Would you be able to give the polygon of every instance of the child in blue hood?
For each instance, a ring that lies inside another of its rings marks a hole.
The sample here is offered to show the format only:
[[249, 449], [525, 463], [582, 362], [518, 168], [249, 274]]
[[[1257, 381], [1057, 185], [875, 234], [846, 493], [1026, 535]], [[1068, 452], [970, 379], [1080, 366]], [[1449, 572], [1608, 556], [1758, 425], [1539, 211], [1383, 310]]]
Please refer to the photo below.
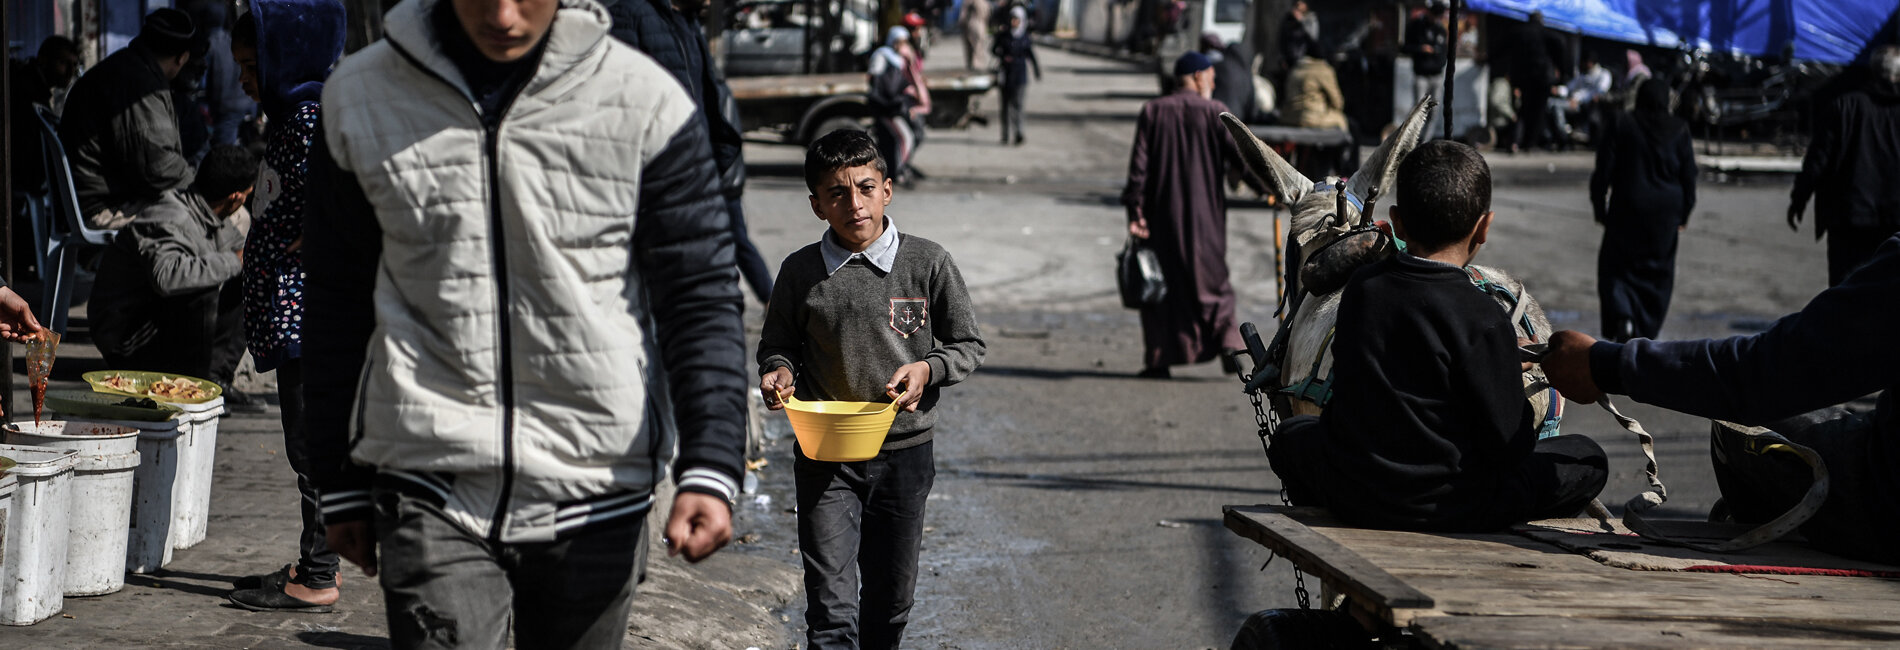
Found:
[[229, 599], [236, 605], [256, 611], [329, 611], [339, 596], [336, 580], [339, 556], [326, 545], [324, 523], [313, 484], [304, 442], [302, 380], [300, 353], [304, 272], [300, 254], [306, 200], [305, 184], [312, 147], [318, 136], [319, 101], [325, 77], [344, 50], [345, 10], [339, 0], [251, 0], [251, 12], [241, 17], [232, 33], [231, 47], [245, 92], [261, 104], [268, 119], [265, 154], [259, 171], [252, 207], [253, 222], [246, 241], [241, 274], [245, 298], [245, 325], [249, 348], [260, 371], [276, 370], [288, 461], [296, 473], [303, 503], [299, 561], [271, 574], [240, 579]]

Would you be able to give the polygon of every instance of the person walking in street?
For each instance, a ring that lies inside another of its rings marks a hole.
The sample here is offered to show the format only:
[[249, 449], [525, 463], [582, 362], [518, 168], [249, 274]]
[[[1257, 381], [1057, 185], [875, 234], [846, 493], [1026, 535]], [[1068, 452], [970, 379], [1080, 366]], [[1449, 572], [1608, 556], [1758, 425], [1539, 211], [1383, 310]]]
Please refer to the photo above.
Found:
[[1215, 86], [1212, 97], [1245, 122], [1252, 122], [1255, 116], [1256, 98], [1251, 65], [1252, 55], [1243, 42], [1224, 43], [1219, 35], [1212, 32], [1203, 32], [1201, 39], [1201, 52], [1213, 62], [1215, 73]]
[[1023, 111], [1027, 85], [1032, 71], [1036, 80], [1040, 82], [1042, 74], [1028, 27], [1027, 12], [1022, 6], [1010, 8], [1008, 30], [997, 35], [992, 51], [998, 62], [1002, 102], [1002, 143], [1020, 146], [1025, 142], [1023, 131]]
[[160, 200], [162, 193], [191, 184], [193, 169], [183, 152], [169, 85], [188, 63], [195, 28], [187, 15], [177, 9], [163, 8], [148, 13], [133, 44], [105, 58], [78, 80], [70, 94], [59, 127], [60, 140], [66, 149], [80, 210], [89, 227], [114, 230], [132, 222], [144, 208]]
[[990, 44], [990, 17], [992, 9], [990, 0], [962, 0], [959, 11], [957, 23], [963, 38], [965, 70], [976, 71], [988, 69], [989, 65], [985, 50]]
[[1211, 99], [1214, 75], [1211, 62], [1197, 51], [1179, 56], [1172, 69], [1180, 87], [1172, 94], [1146, 102], [1138, 119], [1127, 181], [1120, 200], [1127, 209], [1129, 235], [1146, 241], [1156, 251], [1167, 287], [1165, 302], [1140, 309], [1145, 351], [1141, 378], [1169, 378], [1169, 366], [1206, 362], [1242, 345], [1235, 317], [1236, 299], [1226, 262], [1227, 233], [1225, 196], [1222, 185], [1226, 170], [1238, 163], [1238, 150], [1218, 117], [1226, 108]]
[[889, 28], [885, 45], [872, 52], [869, 66], [867, 103], [872, 112], [873, 124], [881, 154], [889, 165], [890, 176], [899, 184], [909, 185], [908, 162], [914, 150], [916, 139], [911, 120], [911, 111], [916, 106], [917, 96], [911, 89], [913, 79], [908, 69], [911, 60], [903, 53], [908, 47], [909, 31], [900, 25]]
[[710, 54], [701, 17], [706, 5], [700, 0], [608, 0], [602, 1], [613, 21], [611, 36], [649, 55], [679, 81], [698, 105], [711, 140], [733, 233], [740, 273], [761, 303], [767, 302], [772, 289], [771, 270], [749, 235], [743, 204], [746, 176], [743, 152], [742, 123], [728, 86]]
[[[1845, 557], [1888, 564], [1900, 563], [1900, 475], [1893, 471], [1900, 455], [1900, 339], [1892, 336], [1892, 310], [1900, 301], [1900, 237], [1888, 237], [1865, 262], [1796, 313], [1785, 316], [1761, 333], [1720, 339], [1663, 342], [1636, 340], [1621, 345], [1569, 330], [1554, 333], [1541, 364], [1553, 387], [1573, 401], [1590, 405], [1608, 394], [1626, 395], [1644, 404], [1747, 426], [1763, 426], [1817, 453], [1830, 478], [1825, 504], [1798, 530], [1815, 548]], [[1757, 526], [1795, 507], [1814, 482], [1811, 468], [1793, 455], [1762, 449], [1723, 426], [1710, 442], [1715, 475], [1725, 505], [1736, 523]], [[1879, 392], [1874, 411], [1856, 413], [1837, 406]]]
[[697, 104], [663, 67], [608, 35], [612, 18], [593, 0], [410, 0], [387, 13], [385, 38], [343, 59], [325, 83], [305, 234], [305, 398], [307, 434], [330, 547], [382, 583], [393, 647], [503, 647], [511, 637], [520, 648], [617, 648], [625, 638], [635, 576], [635, 553], [660, 476], [670, 468], [679, 488], [664, 528], [669, 553], [700, 562], [731, 541], [730, 505], [742, 473], [746, 398], [742, 300], [717, 167]]
[[1278, 45], [1282, 71], [1287, 74], [1307, 56], [1310, 48], [1319, 42], [1320, 28], [1318, 17], [1310, 8], [1306, 0], [1295, 0], [1282, 20], [1278, 34]]
[[302, 516], [297, 561], [273, 573], [240, 579], [228, 598], [233, 604], [256, 611], [329, 611], [340, 595], [336, 579], [340, 561], [329, 545], [307, 449], [301, 332], [304, 314], [304, 272], [301, 253], [312, 147], [317, 144], [323, 80], [344, 49], [345, 7], [337, 0], [251, 0], [251, 11], [239, 17], [231, 36], [231, 56], [239, 67], [240, 86], [269, 116], [264, 156], [259, 170], [241, 280], [245, 338], [258, 372], [276, 371], [286, 459], [296, 475]]
[[1673, 288], [1679, 232], [1685, 228], [1696, 201], [1697, 166], [1687, 124], [1669, 112], [1669, 88], [1664, 81], [1651, 79], [1639, 89], [1636, 111], [1619, 115], [1607, 139], [1598, 146], [1589, 192], [1597, 223], [1605, 228], [1598, 258], [1597, 282], [1604, 336], [1620, 342], [1635, 338], [1656, 339], [1666, 315]]
[[1881, 46], [1870, 56], [1871, 77], [1862, 88], [1842, 95], [1815, 116], [1813, 135], [1800, 172], [1796, 177], [1787, 214], [1787, 225], [1797, 232], [1810, 197], [1815, 200], [1815, 238], [1826, 236], [1830, 287], [1841, 283], [1851, 271], [1869, 258], [1875, 248], [1900, 229], [1900, 184], [1893, 181], [1900, 176], [1900, 46]]
[[803, 563], [808, 647], [817, 650], [898, 648], [912, 612], [927, 501], [934, 479], [935, 411], [943, 389], [963, 381], [982, 364], [986, 350], [962, 276], [952, 256], [937, 243], [900, 231], [884, 213], [894, 189], [872, 140], [862, 131], [840, 130], [819, 138], [808, 150], [804, 168], [813, 212], [830, 226], [819, 240], [785, 259], [757, 346], [761, 393], [770, 410], [783, 410], [787, 397], [805, 400], [892, 401], [899, 410], [876, 457], [859, 462], [813, 460], [801, 446], [794, 457], [799, 548]]
[[1499, 48], [1507, 57], [1506, 74], [1517, 100], [1517, 117], [1510, 152], [1527, 151], [1541, 145], [1548, 122], [1549, 99], [1558, 93], [1560, 63], [1564, 60], [1562, 43], [1545, 28], [1543, 13], [1532, 12], [1526, 23], [1518, 27], [1507, 41], [1509, 47]]
[[[1444, 87], [1444, 76], [1453, 50], [1449, 40], [1448, 17], [1449, 0], [1428, 0], [1426, 13], [1407, 23], [1403, 53], [1411, 58], [1413, 77], [1412, 102], [1414, 106], [1425, 97], [1441, 95]], [[1432, 119], [1421, 133], [1421, 140], [1428, 140], [1440, 132], [1437, 120], [1443, 119], [1437, 114], [1443, 111], [1433, 111]]]
[[210, 152], [192, 187], [165, 191], [155, 202], [139, 211], [135, 220], [123, 226], [103, 253], [89, 299], [92, 339], [110, 368], [180, 374], [201, 378], [209, 376], [219, 308], [220, 288], [240, 271], [242, 238], [227, 218], [241, 208], [250, 196], [256, 172], [255, 160], [242, 147], [222, 146]]

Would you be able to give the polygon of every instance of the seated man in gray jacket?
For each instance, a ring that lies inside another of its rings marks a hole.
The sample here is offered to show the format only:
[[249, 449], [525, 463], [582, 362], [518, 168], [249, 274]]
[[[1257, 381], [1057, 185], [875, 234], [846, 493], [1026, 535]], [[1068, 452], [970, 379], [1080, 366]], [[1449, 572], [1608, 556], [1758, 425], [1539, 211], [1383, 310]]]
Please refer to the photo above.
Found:
[[60, 138], [68, 156], [80, 211], [91, 228], [120, 229], [166, 191], [187, 186], [192, 181], [192, 166], [184, 155], [169, 86], [190, 59], [191, 42], [197, 32], [188, 15], [176, 9], [162, 8], [147, 15], [133, 43], [101, 61], [78, 80], [67, 97], [59, 128]]
[[111, 368], [185, 374], [202, 378], [208, 376], [221, 285], [239, 272], [243, 237], [227, 218], [245, 204], [252, 190], [258, 164], [245, 149], [231, 144], [213, 148], [206, 158], [191, 189], [166, 190], [132, 222], [122, 228], [102, 257], [90, 300], [94, 342]]

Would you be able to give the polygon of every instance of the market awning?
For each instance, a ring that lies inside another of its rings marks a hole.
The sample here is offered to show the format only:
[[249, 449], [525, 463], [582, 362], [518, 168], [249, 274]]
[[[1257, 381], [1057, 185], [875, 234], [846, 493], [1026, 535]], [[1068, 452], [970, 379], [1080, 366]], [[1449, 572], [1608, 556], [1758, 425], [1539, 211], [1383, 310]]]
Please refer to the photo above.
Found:
[[1468, 9], [1523, 20], [1533, 11], [1543, 11], [1547, 25], [1595, 37], [1663, 47], [1676, 47], [1684, 43], [1709, 49], [1757, 56], [1778, 55], [1791, 42], [1796, 58], [1842, 64], [1853, 62], [1900, 8], [1900, 0], [1466, 0]]

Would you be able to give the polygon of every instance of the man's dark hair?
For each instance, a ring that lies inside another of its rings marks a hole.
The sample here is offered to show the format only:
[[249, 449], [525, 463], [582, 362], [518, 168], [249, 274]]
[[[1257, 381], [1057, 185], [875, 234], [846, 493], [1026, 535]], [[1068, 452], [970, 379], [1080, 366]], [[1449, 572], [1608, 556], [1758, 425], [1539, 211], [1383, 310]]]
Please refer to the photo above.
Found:
[[46, 38], [40, 45], [35, 56], [41, 59], [52, 59], [64, 56], [72, 56], [77, 57], [79, 53], [76, 44], [70, 39], [64, 36], [54, 35]]
[[197, 171], [193, 188], [199, 195], [209, 200], [216, 200], [253, 186], [258, 170], [256, 160], [247, 149], [237, 145], [217, 145], [209, 151]]
[[841, 129], [820, 137], [809, 146], [804, 166], [804, 173], [809, 191], [815, 194], [821, 177], [837, 170], [869, 164], [881, 174], [888, 174], [886, 163], [878, 153], [875, 140], [865, 131], [857, 129]]
[[246, 12], [237, 19], [230, 36], [233, 44], [256, 49], [258, 41], [258, 28], [254, 13]]
[[1599, 56], [1595, 50], [1584, 50], [1582, 57], [1582, 63], [1591, 64], [1600, 64]]
[[1441, 139], [1420, 145], [1403, 160], [1397, 171], [1397, 200], [1408, 244], [1423, 252], [1431, 252], [1459, 242], [1470, 233], [1480, 217], [1490, 210], [1492, 182], [1488, 165], [1479, 153], [1468, 145]]

